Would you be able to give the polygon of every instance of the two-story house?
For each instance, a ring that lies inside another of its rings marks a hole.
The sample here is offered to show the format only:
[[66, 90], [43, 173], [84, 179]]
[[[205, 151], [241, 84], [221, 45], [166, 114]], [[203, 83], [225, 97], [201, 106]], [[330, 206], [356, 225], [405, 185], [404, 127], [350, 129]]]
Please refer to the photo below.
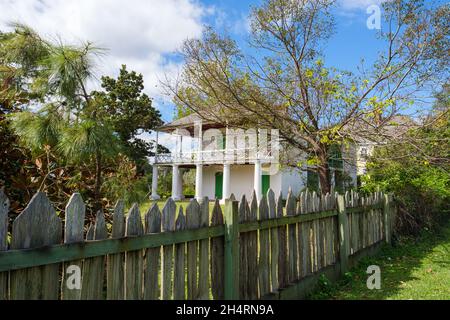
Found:
[[[169, 133], [174, 137], [175, 142], [170, 154], [156, 154], [153, 165], [152, 200], [160, 199], [157, 192], [158, 182], [158, 172], [161, 167], [172, 167], [172, 198], [177, 201], [183, 199], [183, 184], [182, 173], [186, 170], [195, 170], [195, 198], [200, 199], [206, 196], [212, 199], [219, 199], [223, 202], [233, 193], [238, 200], [243, 194], [250, 198], [254, 189], [258, 199], [271, 188], [276, 194], [281, 193], [286, 198], [290, 187], [295, 195], [305, 188], [318, 183], [312, 171], [307, 170], [305, 160], [301, 166], [294, 167], [284, 165], [280, 159], [281, 145], [275, 130], [246, 130], [225, 127], [219, 124], [202, 120], [199, 116], [192, 114], [158, 128], [158, 132]], [[342, 176], [345, 170], [351, 177], [351, 183], [356, 186], [356, 167], [342, 161], [332, 164], [332, 184], [339, 183], [336, 178]], [[305, 155], [299, 153], [294, 156], [300, 160], [305, 159]], [[186, 140], [190, 141], [186, 149]]]

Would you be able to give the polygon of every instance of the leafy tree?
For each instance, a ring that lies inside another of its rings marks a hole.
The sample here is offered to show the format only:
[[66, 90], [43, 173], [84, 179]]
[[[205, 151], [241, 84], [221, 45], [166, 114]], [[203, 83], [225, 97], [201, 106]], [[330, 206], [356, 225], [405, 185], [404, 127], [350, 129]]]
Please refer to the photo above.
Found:
[[[35, 152], [44, 151], [49, 159], [48, 154], [58, 152], [76, 164], [80, 164], [88, 158], [93, 159], [95, 164], [94, 203], [94, 210], [101, 209], [102, 166], [105, 155], [109, 154], [114, 136], [111, 130], [107, 131], [105, 125], [97, 121], [96, 112], [90, 108], [91, 100], [86, 88], [86, 82], [92, 77], [93, 63], [93, 56], [100, 52], [88, 42], [80, 47], [69, 46], [62, 44], [48, 44], [35, 35], [35, 41], [41, 41], [48, 49], [47, 54], [36, 60], [38, 73], [32, 79], [31, 86], [40, 94], [42, 102], [47, 106], [37, 113], [27, 112], [15, 114], [13, 118], [13, 127], [23, 142]], [[45, 187], [46, 180], [53, 173], [48, 166], [48, 173], [44, 178], [41, 187]], [[56, 99], [56, 102], [46, 103], [46, 97]], [[20, 56], [20, 50], [16, 53]]]
[[[379, 35], [385, 42], [385, 49], [372, 67], [363, 65], [359, 73], [354, 74], [326, 66], [321, 49], [334, 31], [334, 22], [332, 12], [334, 1], [311, 1], [267, 0], [253, 9], [250, 16], [251, 31], [249, 45], [254, 49], [246, 53], [242, 52], [236, 42], [228, 36], [219, 35], [211, 28], [206, 29], [203, 38], [187, 40], [181, 52], [185, 65], [182, 73], [175, 82], [166, 81], [165, 87], [181, 110], [192, 110], [207, 120], [243, 128], [260, 127], [279, 129], [281, 139], [289, 146], [296, 148], [311, 156], [307, 163], [318, 171], [322, 193], [330, 192], [330, 173], [329, 161], [334, 145], [344, 146], [357, 139], [389, 138], [384, 127], [416, 98], [420, 96], [433, 79], [448, 75], [448, 60], [442, 52], [448, 52], [448, 6], [424, 5], [423, 1], [401, 0], [383, 2], [385, 24]], [[301, 164], [296, 160], [291, 165]]]
[[[142, 76], [127, 72], [124, 67], [118, 81], [108, 78], [103, 78], [105, 93], [89, 93], [86, 83], [93, 77], [94, 58], [103, 52], [88, 42], [79, 46], [67, 45], [61, 42], [54, 43], [44, 40], [30, 28], [17, 24], [13, 32], [0, 35], [0, 50], [5, 54], [0, 61], [10, 73], [2, 73], [0, 78], [5, 84], [1, 96], [3, 118], [2, 122], [13, 136], [10, 140], [21, 146], [21, 150], [26, 150], [25, 159], [31, 163], [35, 170], [27, 175], [24, 181], [32, 181], [33, 188], [45, 190], [56, 204], [62, 208], [71, 192], [81, 191], [93, 214], [106, 202], [104, 195], [122, 195], [104, 189], [123, 177], [121, 163], [127, 163], [125, 154], [133, 154], [133, 139], [139, 130], [159, 123], [159, 113], [151, 107], [151, 100], [141, 92], [143, 88]], [[139, 177], [135, 174], [126, 178], [137, 181]], [[27, 108], [33, 104], [37, 106], [33, 111]], [[138, 104], [137, 108], [133, 109], [133, 104]], [[9, 108], [7, 112], [3, 112], [4, 108]], [[108, 104], [98, 104], [102, 101]]]
[[97, 112], [97, 116], [111, 124], [113, 129], [117, 134], [122, 144], [125, 148], [124, 151], [127, 156], [138, 164], [138, 171], [143, 172], [148, 163], [147, 157], [152, 156], [153, 144], [138, 137], [142, 132], [148, 132], [158, 126], [162, 125], [161, 116], [158, 110], [152, 106], [152, 100], [143, 92], [144, 88], [144, 83], [143, 76], [133, 71], [128, 72], [124, 64], [117, 79], [109, 77], [102, 77], [102, 87], [104, 91], [99, 91], [93, 92], [94, 106]]
[[29, 151], [21, 147], [18, 137], [11, 128], [8, 115], [22, 110], [23, 106], [38, 98], [30, 86], [29, 78], [35, 76], [39, 72], [36, 62], [48, 53], [47, 45], [42, 41], [34, 31], [24, 25], [17, 25], [14, 33], [0, 33], [0, 151], [0, 186], [6, 186], [11, 200], [11, 209], [17, 212], [23, 209], [23, 205], [27, 203], [33, 194], [30, 190], [36, 186], [35, 180], [28, 178], [39, 175], [31, 159]]

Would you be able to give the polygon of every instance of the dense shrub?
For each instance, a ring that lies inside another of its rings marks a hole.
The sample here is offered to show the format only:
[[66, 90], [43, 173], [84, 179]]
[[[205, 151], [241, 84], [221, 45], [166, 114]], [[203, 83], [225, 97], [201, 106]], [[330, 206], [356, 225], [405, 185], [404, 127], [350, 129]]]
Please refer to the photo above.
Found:
[[396, 229], [399, 233], [408, 234], [417, 234], [422, 228], [430, 228], [449, 218], [450, 200], [450, 174], [449, 157], [450, 149], [449, 145], [450, 137], [449, 115], [447, 110], [441, 110], [428, 119], [424, 126], [410, 131], [403, 142], [394, 145], [386, 146], [377, 149], [370, 162], [368, 174], [362, 178], [363, 184], [363, 190], [370, 192], [378, 189], [387, 192], [394, 193], [398, 206], [398, 215], [396, 223]]
[[372, 191], [379, 188], [380, 190], [393, 193], [398, 206], [398, 215], [396, 223], [396, 231], [403, 234], [416, 234], [423, 228], [431, 228], [449, 216], [450, 192], [450, 178], [448, 173], [439, 168], [424, 165], [410, 166], [406, 166], [396, 162], [386, 164], [375, 163], [371, 166], [371, 173], [363, 178], [364, 183], [363, 190]]

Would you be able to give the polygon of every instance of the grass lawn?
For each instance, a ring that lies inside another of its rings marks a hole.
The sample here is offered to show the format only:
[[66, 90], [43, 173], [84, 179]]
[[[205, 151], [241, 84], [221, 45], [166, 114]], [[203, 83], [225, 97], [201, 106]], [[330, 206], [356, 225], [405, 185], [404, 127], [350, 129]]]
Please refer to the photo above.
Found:
[[[319, 299], [356, 300], [356, 299], [399, 300], [423, 299], [427, 300], [442, 299], [450, 300], [450, 222], [441, 228], [438, 232], [426, 232], [417, 239], [405, 240], [393, 247], [385, 247], [377, 256], [362, 260], [358, 267], [350, 271], [343, 280], [335, 284], [330, 283], [322, 277], [320, 284], [321, 289], [309, 298]], [[369, 265], [378, 265], [381, 269], [381, 290], [369, 290], [366, 286], [367, 276], [366, 271]]]

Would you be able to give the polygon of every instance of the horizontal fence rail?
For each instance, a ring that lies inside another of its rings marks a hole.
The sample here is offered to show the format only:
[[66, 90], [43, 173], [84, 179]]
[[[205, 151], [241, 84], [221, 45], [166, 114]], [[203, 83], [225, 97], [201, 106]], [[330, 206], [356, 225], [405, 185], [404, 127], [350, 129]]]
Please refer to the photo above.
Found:
[[0, 190], [0, 299], [65, 299], [69, 300], [88, 299], [134, 300], [143, 299], [260, 299], [281, 297], [280, 293], [298, 290], [313, 276], [334, 268], [343, 273], [349, 268], [349, 259], [383, 242], [390, 242], [392, 220], [395, 209], [390, 196], [377, 193], [364, 197], [356, 193], [318, 195], [314, 192], [304, 191], [297, 198], [289, 191], [285, 206], [281, 194], [277, 198], [270, 189], [258, 204], [255, 194], [249, 202], [244, 196], [239, 202], [232, 199], [226, 202], [224, 214], [217, 200], [210, 211], [207, 197], [201, 201], [193, 200], [185, 210], [169, 199], [162, 210], [154, 203], [143, 217], [135, 204], [125, 216], [123, 202], [119, 201], [114, 210], [112, 226], [107, 226], [102, 212], [98, 213], [95, 223], [84, 229], [85, 206], [79, 194], [74, 194], [68, 202], [65, 212], [64, 226], [44, 193], [37, 193], [26, 208], [14, 221], [8, 238], [8, 212], [9, 202], [4, 193]]

